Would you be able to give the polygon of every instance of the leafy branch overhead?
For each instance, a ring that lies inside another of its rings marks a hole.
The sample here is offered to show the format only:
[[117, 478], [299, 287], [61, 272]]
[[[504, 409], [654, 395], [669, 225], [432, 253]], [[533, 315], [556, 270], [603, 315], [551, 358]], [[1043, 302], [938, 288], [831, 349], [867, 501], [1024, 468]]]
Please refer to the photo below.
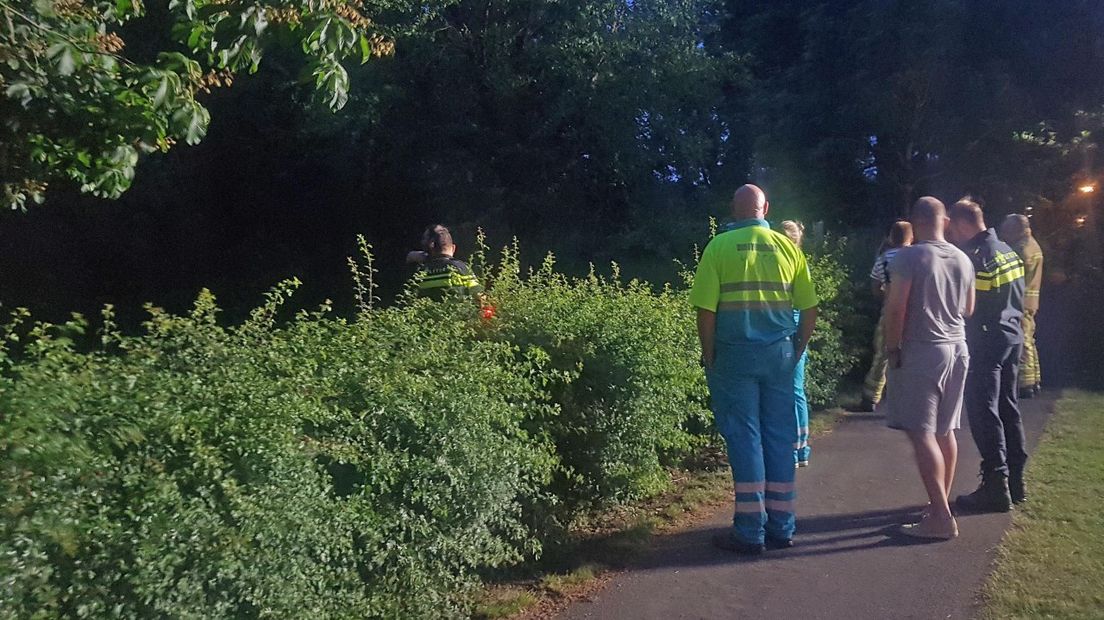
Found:
[[[275, 46], [301, 51], [317, 94], [331, 110], [340, 110], [348, 100], [348, 74], [341, 63], [353, 60], [362, 62], [394, 52], [389, 28], [376, 23], [369, 15], [402, 9], [385, 0], [368, 5], [358, 0], [171, 0], [166, 7], [158, 4], [151, 15], [141, 0], [0, 0], [0, 179], [5, 207], [25, 208], [28, 201], [43, 202], [48, 183], [61, 180], [76, 183], [84, 193], [115, 198], [129, 188], [141, 153], [165, 152], [180, 141], [194, 146], [204, 138], [211, 115], [199, 99], [213, 88], [231, 86], [237, 74], [257, 72], [267, 50]], [[129, 54], [128, 37], [133, 29], [143, 51]], [[158, 52], [148, 52], [148, 38], [160, 41]]]

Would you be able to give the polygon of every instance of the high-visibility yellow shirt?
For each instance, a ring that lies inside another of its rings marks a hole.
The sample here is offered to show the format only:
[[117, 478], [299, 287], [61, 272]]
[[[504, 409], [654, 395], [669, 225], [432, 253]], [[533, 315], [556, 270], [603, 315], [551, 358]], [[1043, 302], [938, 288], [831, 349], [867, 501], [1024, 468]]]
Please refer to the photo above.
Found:
[[804, 254], [785, 235], [771, 230], [765, 220], [751, 219], [730, 224], [707, 245], [699, 263], [690, 295], [690, 302], [693, 306], [717, 313], [716, 344], [770, 344], [794, 335], [797, 329], [794, 311], [813, 308], [819, 303]]

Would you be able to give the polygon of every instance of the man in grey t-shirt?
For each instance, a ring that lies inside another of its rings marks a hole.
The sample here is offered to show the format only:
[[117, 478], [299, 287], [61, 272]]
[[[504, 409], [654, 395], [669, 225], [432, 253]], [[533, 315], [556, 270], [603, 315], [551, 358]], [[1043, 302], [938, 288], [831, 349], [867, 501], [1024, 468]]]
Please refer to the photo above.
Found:
[[913, 445], [919, 471], [930, 501], [919, 523], [902, 526], [902, 533], [920, 538], [949, 539], [957, 536], [958, 528], [948, 503], [948, 493], [953, 480], [957, 458], [957, 445], [954, 431], [960, 427], [963, 393], [969, 362], [965, 336], [965, 319], [972, 314], [974, 305], [974, 271], [968, 256], [943, 238], [948, 219], [945, 205], [935, 198], [923, 197], [914, 205], [910, 217], [916, 241], [913, 246], [901, 249], [890, 265], [890, 284], [885, 307], [885, 344], [889, 367], [887, 374], [887, 421], [890, 427], [906, 431]]

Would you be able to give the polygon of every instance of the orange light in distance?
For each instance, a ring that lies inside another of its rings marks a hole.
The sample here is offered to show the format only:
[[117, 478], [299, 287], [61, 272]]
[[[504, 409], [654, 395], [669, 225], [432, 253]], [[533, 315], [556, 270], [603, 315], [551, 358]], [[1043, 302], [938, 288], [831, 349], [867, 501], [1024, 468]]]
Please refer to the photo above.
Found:
[[1088, 194], [1095, 193], [1096, 189], [1095, 185], [1087, 184], [1079, 187], [1078, 191], [1084, 194]]

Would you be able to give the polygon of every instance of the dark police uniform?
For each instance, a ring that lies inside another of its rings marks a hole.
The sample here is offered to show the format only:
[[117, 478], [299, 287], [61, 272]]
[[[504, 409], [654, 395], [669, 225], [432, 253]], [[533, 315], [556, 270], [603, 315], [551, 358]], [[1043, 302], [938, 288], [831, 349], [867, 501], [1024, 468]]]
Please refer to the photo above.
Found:
[[[1023, 426], [1017, 399], [1018, 382], [1017, 377], [1023, 342], [1022, 324], [1025, 286], [1023, 262], [1015, 251], [999, 239], [993, 229], [987, 229], [963, 245], [962, 249], [973, 263], [976, 273], [976, 302], [974, 315], [967, 320], [967, 342], [971, 356], [965, 391], [965, 403], [973, 437], [982, 458], [983, 484], [998, 484], [1003, 477], [1019, 485], [1022, 495], [1022, 472], [1027, 459]], [[1013, 500], [1018, 495], [1013, 489]]]
[[442, 255], [427, 258], [419, 270], [424, 274], [418, 283], [418, 291], [420, 295], [435, 299], [441, 299], [448, 296], [474, 297], [483, 292], [483, 288], [470, 268], [466, 263], [452, 257]]

